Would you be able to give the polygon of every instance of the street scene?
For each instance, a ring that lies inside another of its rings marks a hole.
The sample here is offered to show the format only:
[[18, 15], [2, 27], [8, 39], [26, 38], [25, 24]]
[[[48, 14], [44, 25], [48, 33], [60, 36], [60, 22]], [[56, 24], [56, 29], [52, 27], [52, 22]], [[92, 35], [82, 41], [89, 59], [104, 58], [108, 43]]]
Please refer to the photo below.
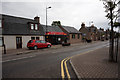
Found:
[[65, 0], [57, 1], [59, 0], [54, 1], [32, 0], [28, 1], [28, 0], [24, 1], [10, 0], [12, 1], [6, 0], [0, 2], [1, 6], [0, 21], [0, 53], [1, 51], [0, 59], [0, 76], [1, 80], [59, 80], [120, 80], [120, 0], [96, 0], [90, 1], [88, 0], [84, 1], [82, 0], [78, 1], [79, 0], [72, 1], [74, 0], [68, 1], [69, 0], [63, 1]]

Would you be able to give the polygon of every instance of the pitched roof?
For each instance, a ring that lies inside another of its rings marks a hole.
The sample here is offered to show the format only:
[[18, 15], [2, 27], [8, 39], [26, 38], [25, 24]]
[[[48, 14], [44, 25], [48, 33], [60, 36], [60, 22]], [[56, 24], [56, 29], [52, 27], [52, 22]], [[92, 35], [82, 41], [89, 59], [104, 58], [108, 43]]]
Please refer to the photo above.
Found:
[[97, 30], [97, 28], [95, 27], [84, 27], [90, 32], [96, 32]]
[[[47, 32], [64, 32], [58, 27], [60, 26], [47, 26]], [[42, 28], [43, 26], [45, 33], [46, 31], [46, 25], [42, 25]]]
[[35, 20], [31, 19], [24, 18], [12, 16], [1, 14], [2, 15], [3, 23], [3, 30], [2, 34], [5, 35], [44, 35], [45, 34], [42, 27], [41, 26], [40, 24], [39, 26], [39, 30], [35, 31], [34, 29], [34, 31], [30, 30], [30, 25], [28, 24], [29, 22], [33, 23], [37, 23]]
[[69, 33], [82, 33], [80, 32], [76, 29], [73, 27], [65, 26], [61, 26]]
[[98, 32], [104, 32], [102, 30], [98, 29]]

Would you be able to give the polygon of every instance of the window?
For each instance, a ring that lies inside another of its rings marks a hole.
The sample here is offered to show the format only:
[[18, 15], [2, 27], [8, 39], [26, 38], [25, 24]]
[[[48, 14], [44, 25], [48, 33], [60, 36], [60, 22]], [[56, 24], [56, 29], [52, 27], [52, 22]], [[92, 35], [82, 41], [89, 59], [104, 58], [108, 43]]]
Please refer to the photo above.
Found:
[[[40, 36], [40, 40], [44, 40], [44, 37], [42, 36]], [[47, 35], [46, 38], [48, 37]]]
[[31, 24], [31, 28], [33, 31], [34, 27], [34, 24]]
[[41, 41], [41, 43], [45, 43], [45, 41]]
[[78, 38], [79, 40], [80, 36], [78, 33]]
[[39, 37], [36, 37], [36, 40], [39, 40]]
[[75, 39], [75, 34], [72, 34], [72, 39]]
[[35, 40], [35, 37], [31, 37], [31, 40]]
[[34, 42], [36, 43], [40, 43], [40, 41], [38, 40], [36, 41]]
[[3, 37], [0, 37], [0, 46], [4, 45], [3, 44]]
[[35, 30], [38, 30], [38, 24], [35, 24]]
[[31, 40], [27, 43], [32, 43], [34, 41]]

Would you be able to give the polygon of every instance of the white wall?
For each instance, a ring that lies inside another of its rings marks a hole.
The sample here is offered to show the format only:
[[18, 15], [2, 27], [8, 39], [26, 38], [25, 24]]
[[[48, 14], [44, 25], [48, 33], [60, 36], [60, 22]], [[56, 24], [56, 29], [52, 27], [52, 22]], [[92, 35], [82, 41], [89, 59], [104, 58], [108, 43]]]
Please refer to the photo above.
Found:
[[22, 36], [22, 48], [27, 48], [27, 44], [30, 39], [31, 41], [31, 36]]
[[4, 44], [6, 45], [6, 49], [16, 49], [16, 36], [4, 36]]
[[2, 37], [4, 37], [4, 43], [6, 46], [6, 50], [11, 49], [17, 49], [16, 46], [16, 37], [22, 37], [22, 48], [27, 48], [27, 44], [30, 39], [31, 41], [31, 37], [39, 37], [40, 40], [45, 40], [45, 37], [43, 36], [17, 36], [15, 35], [13, 36], [6, 35]]

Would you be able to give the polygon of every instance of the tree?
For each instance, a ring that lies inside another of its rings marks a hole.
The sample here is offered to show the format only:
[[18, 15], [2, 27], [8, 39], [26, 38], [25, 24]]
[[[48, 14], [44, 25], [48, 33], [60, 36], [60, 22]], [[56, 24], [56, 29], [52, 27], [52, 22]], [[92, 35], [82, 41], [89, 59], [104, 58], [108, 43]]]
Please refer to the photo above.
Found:
[[54, 26], [61, 26], [61, 22], [59, 21], [53, 21], [51, 25]]
[[114, 61], [114, 33], [113, 29], [114, 25], [113, 20], [118, 16], [114, 13], [117, 12], [115, 10], [117, 6], [120, 1], [114, 0], [100, 0], [103, 1], [104, 6], [105, 10], [105, 12], [108, 14], [106, 15], [107, 19], [111, 20], [110, 21], [111, 28], [110, 37], [110, 42], [109, 55], [109, 59], [110, 61]]

